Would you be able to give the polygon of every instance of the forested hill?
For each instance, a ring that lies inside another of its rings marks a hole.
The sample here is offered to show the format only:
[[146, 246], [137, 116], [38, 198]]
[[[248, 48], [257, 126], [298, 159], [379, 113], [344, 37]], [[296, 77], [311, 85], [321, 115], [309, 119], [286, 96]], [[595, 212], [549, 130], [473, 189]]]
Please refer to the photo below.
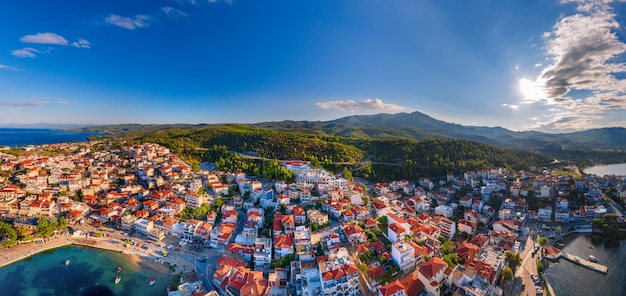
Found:
[[152, 142], [164, 145], [193, 164], [203, 161], [217, 162], [218, 169], [242, 170], [252, 174], [264, 174], [264, 164], [271, 163], [275, 167], [275, 159], [299, 159], [311, 161], [313, 165], [337, 171], [346, 167], [353, 170], [354, 174], [378, 181], [399, 178], [415, 179], [425, 176], [440, 176], [450, 172], [458, 173], [467, 170], [500, 166], [515, 170], [526, 169], [531, 166], [548, 164], [551, 159], [531, 152], [501, 148], [466, 140], [444, 139], [431, 139], [419, 141], [411, 139], [370, 139], [355, 137], [343, 137], [317, 132], [287, 132], [236, 124], [226, 125], [194, 126], [182, 128], [167, 128], [150, 131], [126, 133], [122, 137], [129, 142]]

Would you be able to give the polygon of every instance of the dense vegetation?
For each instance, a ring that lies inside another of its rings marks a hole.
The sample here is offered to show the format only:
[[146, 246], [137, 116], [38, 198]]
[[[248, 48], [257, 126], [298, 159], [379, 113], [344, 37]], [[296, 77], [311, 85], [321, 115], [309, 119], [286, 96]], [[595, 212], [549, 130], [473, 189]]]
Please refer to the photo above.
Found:
[[152, 142], [166, 146], [194, 166], [203, 161], [214, 162], [218, 169], [228, 171], [242, 171], [255, 176], [262, 176], [269, 180], [280, 179], [291, 180], [292, 174], [283, 168], [277, 160], [282, 159], [298, 159], [310, 161], [313, 166], [320, 166], [335, 172], [350, 171], [356, 176], [376, 181], [383, 181], [402, 178], [411, 179], [427, 176], [442, 176], [449, 172], [458, 173], [465, 170], [487, 168], [497, 166], [515, 170], [526, 169], [530, 166], [546, 164], [551, 159], [528, 151], [507, 149], [465, 140], [437, 138], [418, 141], [410, 139], [379, 139], [349, 138], [325, 134], [319, 131], [301, 132], [278, 131], [244, 125], [230, 124], [228, 125], [192, 126], [184, 128], [169, 128], [142, 132], [128, 133], [122, 137], [128, 142]]
[[626, 227], [625, 223], [618, 221], [616, 214], [607, 214], [600, 218], [594, 218], [591, 223], [593, 229], [602, 231], [605, 236], [612, 239], [626, 239], [626, 232], [620, 230], [620, 228]]

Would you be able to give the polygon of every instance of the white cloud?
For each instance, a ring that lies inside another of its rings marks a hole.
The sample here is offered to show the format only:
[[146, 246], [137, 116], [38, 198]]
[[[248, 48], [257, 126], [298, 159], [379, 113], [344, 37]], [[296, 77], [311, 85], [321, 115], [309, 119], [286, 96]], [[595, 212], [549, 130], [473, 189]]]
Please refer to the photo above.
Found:
[[79, 38], [78, 40], [72, 43], [72, 47], [73, 46], [77, 48], [91, 48], [91, 43], [85, 39]]
[[[73, 46], [77, 48], [90, 48], [92, 43], [82, 38], [80, 38], [76, 41], [70, 44], [67, 39], [60, 35], [53, 33], [48, 32], [42, 33], [41, 32], [33, 35], [26, 35], [20, 38], [20, 41], [24, 43], [39, 44], [68, 46], [69, 45]], [[19, 57], [27, 57], [34, 58], [36, 54], [40, 54], [45, 53], [30, 47], [21, 49], [13, 50], [12, 55]], [[53, 48], [49, 47], [43, 50], [47, 52], [51, 51]]]
[[514, 66], [515, 70], [519, 70], [520, 69], [520, 65], [518, 64], [517, 64]]
[[131, 30], [133, 30], [137, 28], [141, 28], [149, 26], [149, 22], [152, 18], [148, 15], [137, 15], [133, 17], [126, 17], [118, 15], [112, 14], [105, 18], [105, 21], [110, 24]]
[[181, 11], [171, 7], [162, 7], [161, 10], [165, 15], [172, 17], [182, 17], [187, 16], [187, 13]]
[[538, 68], [542, 66], [542, 64], [541, 63], [537, 63], [533, 65], [535, 66], [533, 67]]
[[17, 71], [18, 69], [12, 66], [4, 65], [5, 64], [0, 64], [0, 69], [13, 71]]
[[36, 49], [29, 47], [25, 47], [27, 48], [18, 49], [11, 51], [11, 54], [14, 56], [22, 58], [28, 57], [29, 58], [34, 58], [38, 55], [36, 54], [41, 54], [42, 52]]
[[523, 103], [551, 105], [551, 108], [532, 126], [546, 129], [559, 130], [585, 129], [598, 127], [609, 111], [617, 109], [626, 109], [626, 80], [617, 77], [616, 73], [626, 73], [626, 63], [615, 59], [626, 54], [626, 44], [615, 32], [622, 30], [611, 5], [615, 0], [563, 0], [562, 3], [576, 3], [576, 13], [564, 16], [554, 25], [552, 31], [543, 33], [548, 65], [536, 64], [537, 68], [544, 67], [539, 77], [531, 81], [529, 88], [521, 88], [525, 96]]
[[364, 101], [358, 102], [352, 100], [338, 101], [334, 101], [320, 102], [315, 104], [316, 108], [327, 109], [336, 109], [346, 111], [354, 112], [360, 110], [402, 110], [406, 108], [396, 105], [384, 103], [381, 99], [365, 99]]
[[518, 110], [519, 109], [519, 105], [511, 104], [502, 104], [503, 107], [509, 108], [514, 110]]
[[20, 41], [24, 43], [48, 44], [63, 45], [68, 45], [68, 41], [63, 37], [54, 33], [47, 32], [42, 34], [41, 32], [34, 35], [27, 35], [20, 38]]
[[46, 102], [41, 101], [34, 99], [16, 99], [18, 100], [14, 100], [0, 101], [0, 106], [4, 106], [23, 107], [37, 107], [46, 104]]
[[33, 98], [31, 99], [20, 99], [0, 101], [0, 106], [4, 106], [19, 107], [19, 108], [26, 107], [39, 107], [45, 105], [54, 103], [61, 104], [68, 104], [68, 101], [60, 98]]

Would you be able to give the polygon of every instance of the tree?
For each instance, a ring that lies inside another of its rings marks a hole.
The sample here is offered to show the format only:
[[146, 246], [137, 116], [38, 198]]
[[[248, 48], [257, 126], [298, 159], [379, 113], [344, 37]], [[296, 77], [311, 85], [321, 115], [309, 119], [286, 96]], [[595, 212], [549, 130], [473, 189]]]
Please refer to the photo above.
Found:
[[513, 272], [511, 268], [507, 266], [503, 268], [502, 272], [504, 279], [508, 281], [509, 280], [513, 279]]
[[442, 254], [447, 255], [451, 253], [452, 253], [452, 248], [450, 244], [450, 241], [445, 241], [442, 245], [441, 243], [440, 250], [444, 253]]
[[544, 270], [544, 266], [542, 262], [543, 261], [537, 261], [536, 264], [536, 266], [538, 273], [542, 273]]
[[560, 225], [558, 226], [557, 226], [555, 231], [556, 231], [557, 234], [560, 234], [562, 231], [562, 229]]
[[350, 170], [346, 167], [344, 167], [343, 170], [343, 177], [347, 180], [353, 182], [354, 180], [353, 176]]
[[459, 262], [459, 258], [457, 254], [455, 253], [452, 253], [444, 255], [442, 259], [447, 263], [450, 268], [454, 268]]
[[505, 255], [505, 261], [513, 271], [520, 265], [521, 265], [522, 260], [519, 254], [511, 252], [512, 251], [506, 251], [504, 255]]
[[538, 243], [541, 247], [545, 247], [547, 245], [548, 241], [546, 237], [539, 237], [537, 241]]
[[36, 235], [42, 237], [48, 237], [52, 235], [54, 231], [54, 227], [52, 223], [46, 219], [42, 217], [40, 218], [39, 218], [37, 222]]
[[219, 197], [215, 200], [214, 204], [216, 208], [216, 209], [220, 209], [221, 208], [223, 204], [223, 199], [222, 201], [221, 197]]

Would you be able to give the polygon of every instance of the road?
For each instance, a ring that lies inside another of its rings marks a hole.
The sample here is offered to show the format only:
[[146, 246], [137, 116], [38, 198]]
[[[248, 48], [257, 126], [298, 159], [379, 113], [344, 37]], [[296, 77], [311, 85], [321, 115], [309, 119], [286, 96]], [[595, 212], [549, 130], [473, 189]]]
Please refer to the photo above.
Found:
[[623, 211], [622, 211], [620, 206], [613, 200], [612, 199], [607, 197], [606, 195], [602, 193], [601, 195], [604, 200], [608, 201], [613, 211], [618, 217], [618, 221], [620, 222], [624, 222]]
[[526, 241], [526, 243], [520, 255], [523, 258], [521, 266], [517, 269], [516, 273], [516, 277], [521, 278], [521, 282], [523, 282], [525, 286], [524, 290], [521, 289], [521, 285], [522, 284], [518, 285], [519, 281], [517, 281], [513, 288], [513, 292], [512, 295], [536, 295], [534, 287], [534, 283], [530, 275], [532, 273], [537, 274], [536, 265], [536, 256], [540, 256], [537, 254], [533, 256], [534, 244], [534, 240], [529, 237]]

